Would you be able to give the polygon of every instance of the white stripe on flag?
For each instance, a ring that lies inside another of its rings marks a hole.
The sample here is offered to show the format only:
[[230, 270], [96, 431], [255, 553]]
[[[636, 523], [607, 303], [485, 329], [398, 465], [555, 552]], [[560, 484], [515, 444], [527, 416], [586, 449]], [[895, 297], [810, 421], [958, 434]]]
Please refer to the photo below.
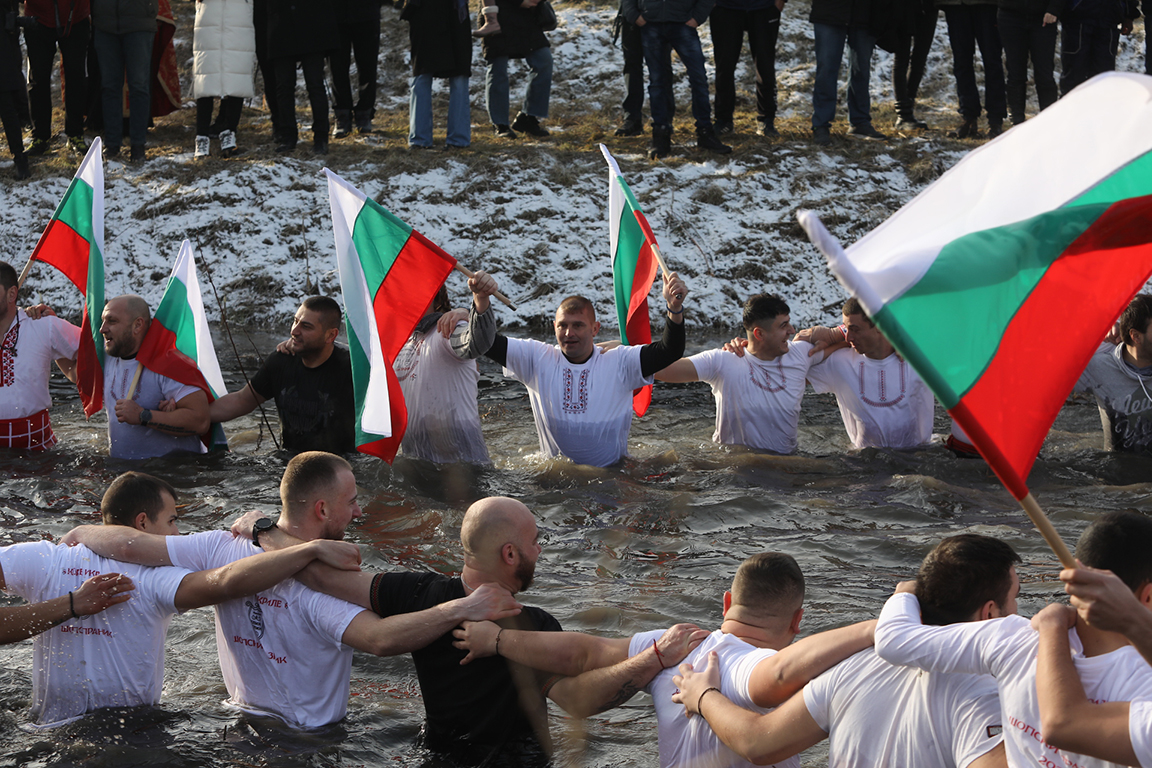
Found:
[[195, 361], [198, 368], [213, 391], [213, 396], [218, 398], [227, 393], [204, 310], [203, 297], [198, 278], [192, 246], [188, 240], [183, 240], [171, 277], [184, 284], [188, 305], [187, 309], [192, 314], [195, 333], [196, 356]]

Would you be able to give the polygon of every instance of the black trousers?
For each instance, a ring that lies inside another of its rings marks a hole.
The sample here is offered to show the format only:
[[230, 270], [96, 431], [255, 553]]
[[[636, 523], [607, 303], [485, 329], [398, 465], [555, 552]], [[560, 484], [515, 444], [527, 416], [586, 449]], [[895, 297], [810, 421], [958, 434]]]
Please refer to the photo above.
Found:
[[[334, 92], [334, 109], [353, 111], [358, 118], [373, 119], [375, 111], [378, 59], [381, 29], [380, 18], [377, 13], [374, 22], [362, 21], [340, 25], [341, 46], [329, 54], [329, 60]], [[353, 55], [355, 57], [358, 88], [357, 98], [354, 105], [350, 70]]]
[[899, 116], [912, 119], [919, 87], [926, 69], [926, 63], [934, 37], [939, 12], [933, 7], [930, 13], [924, 13], [918, 16], [910, 28], [900, 35], [894, 55], [893, 75], [892, 79], [896, 110]]
[[279, 139], [288, 143], [296, 143], [298, 136], [295, 108], [296, 68], [298, 60], [303, 73], [312, 112], [312, 129], [314, 142], [327, 142], [329, 129], [328, 101], [324, 78], [325, 53], [307, 54], [299, 59], [292, 57], [281, 57], [273, 60], [277, 87], [277, 105], [280, 118]]
[[[230, 96], [221, 98], [221, 104], [219, 112], [219, 124], [222, 130], [237, 131], [243, 105], [243, 98]], [[208, 135], [212, 119], [215, 97], [201, 97], [196, 100], [196, 132], [199, 137]]]
[[1043, 14], [1030, 15], [1000, 10], [997, 19], [999, 32], [1005, 55], [1006, 71], [1006, 86], [1008, 110], [1013, 123], [1017, 124], [1025, 120], [1029, 58], [1031, 61], [1035, 88], [1040, 109], [1044, 109], [1054, 103], [1058, 97], [1054, 68], [1057, 28], [1056, 24], [1043, 25]]
[[65, 132], [68, 137], [82, 136], [88, 89], [88, 75], [86, 63], [91, 32], [91, 21], [87, 18], [73, 23], [67, 35], [58, 39], [56, 30], [37, 22], [34, 26], [23, 29], [29, 64], [29, 98], [33, 138], [46, 140], [50, 138], [52, 114], [51, 89], [53, 63], [58, 48], [62, 58], [64, 81], [62, 85], [65, 114]]
[[[280, 141], [282, 129], [277, 92], [276, 70], [268, 53], [268, 43], [267, 0], [253, 0], [253, 19], [255, 39], [255, 51], [257, 62], [264, 84], [264, 98], [270, 114], [274, 141]], [[295, 81], [294, 71], [291, 79]]]
[[0, 123], [2, 123], [8, 146], [14, 158], [23, 156], [22, 123], [20, 115], [19, 100], [24, 100], [24, 92], [17, 90], [0, 90]]
[[715, 123], [732, 122], [735, 108], [735, 70], [741, 55], [744, 37], [747, 32], [750, 53], [756, 75], [756, 107], [758, 120], [771, 125], [776, 117], [776, 89], [775, 56], [780, 24], [780, 11], [773, 5], [765, 9], [751, 10], [734, 10], [716, 5], [708, 18], [711, 24], [715, 71]]
[[629, 23], [621, 17], [620, 22], [620, 42], [623, 61], [623, 76], [625, 91], [622, 107], [626, 121], [643, 122], [644, 86], [644, 60], [640, 27]]

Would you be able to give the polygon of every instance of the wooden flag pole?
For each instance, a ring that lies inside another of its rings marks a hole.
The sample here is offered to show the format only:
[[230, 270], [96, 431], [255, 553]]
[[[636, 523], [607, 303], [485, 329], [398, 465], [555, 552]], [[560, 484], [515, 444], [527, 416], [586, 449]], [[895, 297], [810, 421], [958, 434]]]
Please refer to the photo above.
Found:
[[21, 288], [32, 266], [35, 259], [35, 250], [32, 256], [30, 256], [25, 266], [21, 272], [18, 279], [17, 286], [18, 290]]
[[1040, 507], [1030, 492], [1023, 498], [1018, 501], [1041, 535], [1056, 555], [1065, 569], [1077, 567], [1074, 558], [1044, 512]]
[[[497, 290], [493, 295], [495, 298], [513, 310], [516, 310], [515, 305], [504, 295]], [[455, 269], [460, 272], [468, 278], [471, 279], [475, 276], [475, 273], [469, 270], [457, 262], [455, 265]]]
[[124, 398], [128, 400], [133, 399], [141, 377], [144, 367], [139, 361], [127, 393]]

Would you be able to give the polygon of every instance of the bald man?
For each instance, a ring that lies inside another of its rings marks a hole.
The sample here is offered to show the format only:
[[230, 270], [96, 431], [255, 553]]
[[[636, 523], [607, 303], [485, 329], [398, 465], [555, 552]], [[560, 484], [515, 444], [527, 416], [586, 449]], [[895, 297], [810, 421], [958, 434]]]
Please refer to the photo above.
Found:
[[[210, 430], [209, 403], [207, 394], [197, 387], [181, 383], [147, 369], [142, 370], [138, 385], [131, 391], [138, 365], [136, 358], [151, 323], [150, 307], [140, 296], [125, 295], [109, 300], [103, 310], [100, 332], [103, 337], [106, 356], [104, 367], [104, 401], [109, 423], [109, 453], [113, 458], [136, 459], [156, 457], [179, 451], [202, 453], [206, 449], [199, 436]], [[159, 410], [160, 403], [168, 400], [175, 401], [175, 408], [166, 412]]]
[[[421, 746], [448, 755], [463, 766], [507, 762], [521, 766], [548, 765], [551, 748], [545, 697], [550, 698], [573, 716], [582, 717], [616, 706], [640, 690], [665, 667], [678, 663], [699, 640], [692, 625], [676, 625], [638, 655], [598, 671], [575, 686], [575, 678], [559, 678], [495, 656], [461, 664], [467, 653], [454, 647], [450, 630], [420, 649], [412, 651], [426, 712]], [[473, 594], [475, 590], [499, 588], [515, 594], [530, 586], [541, 550], [534, 515], [523, 503], [505, 496], [479, 500], [467, 510], [461, 529], [463, 564], [459, 578], [430, 573], [342, 574], [330, 568], [309, 569], [298, 578], [314, 588], [353, 602], [362, 602], [367, 594], [372, 609], [384, 618], [423, 610]], [[559, 632], [561, 624], [543, 609], [524, 606], [519, 615], [497, 621], [502, 628]], [[267, 549], [291, 545], [296, 541], [277, 528], [261, 534], [260, 541]], [[252, 525], [250, 515], [234, 523], [233, 531], [244, 531]]]

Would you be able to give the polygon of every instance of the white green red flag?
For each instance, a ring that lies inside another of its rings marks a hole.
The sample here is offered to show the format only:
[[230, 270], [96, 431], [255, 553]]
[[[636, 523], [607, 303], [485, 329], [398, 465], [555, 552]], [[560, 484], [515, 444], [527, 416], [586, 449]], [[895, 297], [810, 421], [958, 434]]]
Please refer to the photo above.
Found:
[[[202, 389], [210, 402], [227, 393], [207, 322], [191, 244], [186, 239], [181, 246], [163, 295], [153, 314], [153, 318], [137, 355], [138, 362], [149, 370], [184, 384]], [[211, 432], [201, 437], [209, 449], [227, 447], [221, 424], [213, 424]]]
[[801, 212], [800, 222], [827, 257], [833, 271], [922, 377], [1017, 500], [1028, 495], [1026, 480], [1047, 432], [1089, 359], [1123, 309], [1152, 272], [1152, 77], [1110, 72], [1094, 78], [1030, 120], [970, 154], [881, 225], [845, 251], [810, 212]]
[[[647, 298], [658, 269], [653, 247], [658, 246], [651, 228], [633, 193], [621, 174], [617, 162], [602, 143], [600, 147], [609, 167], [609, 200], [608, 213], [610, 233], [610, 245], [615, 301], [622, 343], [629, 345], [651, 344], [652, 338]], [[634, 391], [633, 405], [636, 416], [643, 416], [650, 405], [653, 387], [646, 386]]]
[[103, 342], [99, 332], [104, 302], [104, 185], [101, 138], [97, 137], [92, 143], [39, 240], [31, 258], [49, 264], [59, 270], [74, 284], [84, 297], [80, 342], [77, 360], [77, 384], [85, 413], [89, 417], [103, 408]]
[[357, 449], [392, 463], [407, 425], [407, 412], [398, 380], [393, 370], [393, 361], [421, 319], [439, 288], [456, 264], [455, 259], [373, 200], [327, 169], [335, 243], [344, 304], [357, 414], [356, 435]]

